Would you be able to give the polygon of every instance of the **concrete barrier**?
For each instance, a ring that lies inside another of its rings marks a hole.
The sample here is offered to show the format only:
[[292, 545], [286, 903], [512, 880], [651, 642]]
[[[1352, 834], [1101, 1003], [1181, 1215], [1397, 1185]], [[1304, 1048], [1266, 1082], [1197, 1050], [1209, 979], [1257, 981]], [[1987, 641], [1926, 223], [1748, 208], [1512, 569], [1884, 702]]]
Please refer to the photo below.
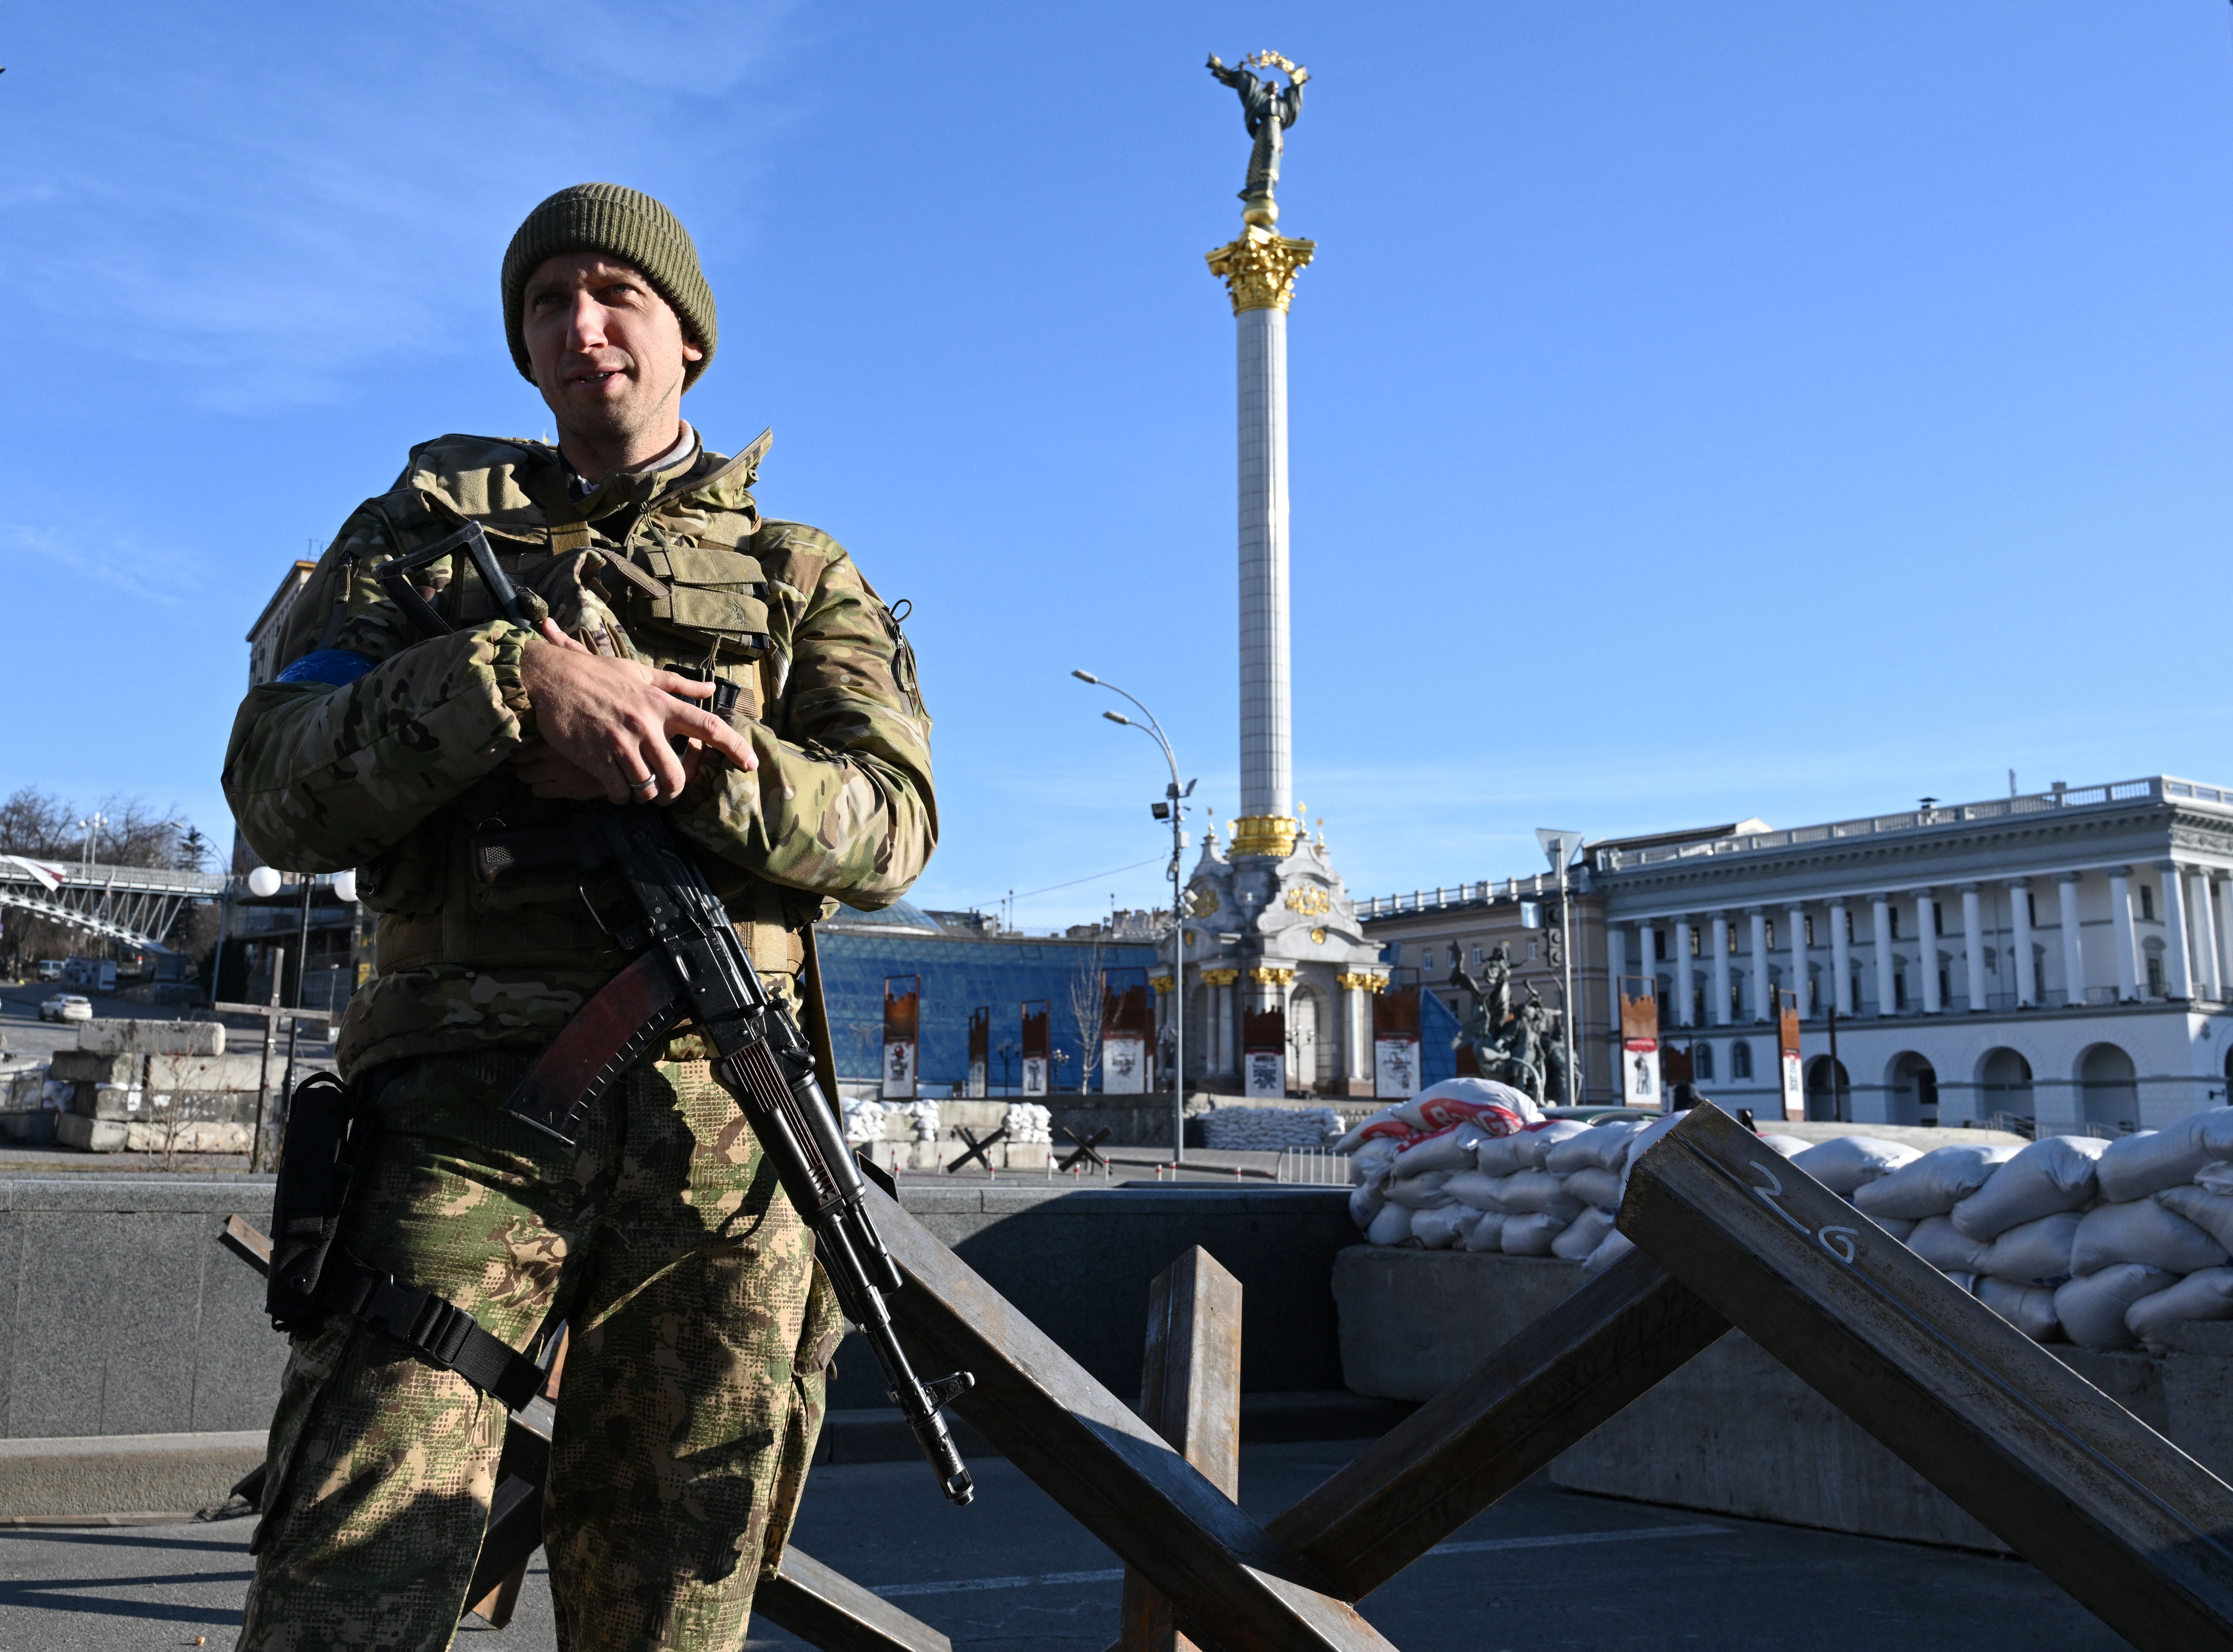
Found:
[[[1859, 1534], [2004, 1552], [2001, 1541], [1741, 1333], [1732, 1332], [1553, 1463], [1548, 1479], [1569, 1489]], [[1332, 1272], [1345, 1379], [1357, 1393], [1414, 1402], [1428, 1399], [1584, 1281], [1580, 1265], [1559, 1260], [1358, 1246], [1339, 1253]], [[2093, 1352], [2064, 1344], [2049, 1350], [2219, 1476], [2233, 1480], [2233, 1325], [2197, 1324], [2180, 1333], [2180, 1347], [2162, 1356]]]

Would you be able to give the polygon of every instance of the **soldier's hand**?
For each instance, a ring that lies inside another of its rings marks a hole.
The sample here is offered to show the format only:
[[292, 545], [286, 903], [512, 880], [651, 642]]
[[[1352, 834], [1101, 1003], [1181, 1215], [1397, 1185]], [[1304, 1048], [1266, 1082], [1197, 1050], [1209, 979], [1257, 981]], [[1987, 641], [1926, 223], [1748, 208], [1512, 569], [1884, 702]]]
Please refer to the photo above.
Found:
[[[546, 619], [541, 640], [530, 640], [522, 660], [522, 683], [535, 714], [539, 741], [518, 758], [518, 770], [537, 796], [671, 803], [688, 783], [706, 748], [719, 752], [741, 771], [758, 766], [748, 742], [726, 722], [674, 697], [706, 698], [713, 686], [632, 661], [595, 655]], [[687, 763], [669, 744], [676, 737], [692, 744]]]

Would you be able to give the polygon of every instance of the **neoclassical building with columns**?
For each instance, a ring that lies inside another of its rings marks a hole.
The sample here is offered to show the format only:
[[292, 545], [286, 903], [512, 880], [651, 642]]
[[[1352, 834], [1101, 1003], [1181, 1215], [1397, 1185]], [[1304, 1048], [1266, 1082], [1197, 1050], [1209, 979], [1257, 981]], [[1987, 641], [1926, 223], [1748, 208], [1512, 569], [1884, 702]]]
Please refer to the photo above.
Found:
[[1998, 1114], [2035, 1120], [2041, 1132], [2158, 1127], [2226, 1096], [2233, 1060], [2233, 791], [2164, 776], [1812, 825], [1592, 851], [1585, 875], [1604, 903], [1608, 976], [1654, 982], [1668, 1043], [1689, 1050], [1702, 1092], [1771, 1117], [1778, 1106], [1774, 992], [1798, 994], [1810, 1115], [1877, 1122], [1985, 1122]]

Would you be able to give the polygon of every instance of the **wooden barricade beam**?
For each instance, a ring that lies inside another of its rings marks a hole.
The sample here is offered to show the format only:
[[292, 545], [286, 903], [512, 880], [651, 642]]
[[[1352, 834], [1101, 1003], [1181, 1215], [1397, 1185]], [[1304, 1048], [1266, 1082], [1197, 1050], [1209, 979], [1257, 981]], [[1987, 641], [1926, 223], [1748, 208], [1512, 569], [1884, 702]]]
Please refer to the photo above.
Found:
[[977, 1385], [953, 1408], [1015, 1466], [1171, 1600], [1181, 1631], [1229, 1652], [1325, 1652], [1390, 1645], [1305, 1562], [1247, 1517], [1211, 1482], [879, 1187], [867, 1192], [872, 1215], [907, 1282], [890, 1299], [894, 1316], [921, 1369], [969, 1369]]
[[2136, 1647], [2233, 1649], [2233, 1490], [1911, 1251], [1710, 1104], [1701, 1104], [1637, 1161], [1631, 1171], [1618, 1227], [1703, 1299]]
[[1641, 1251], [1628, 1254], [1492, 1353], [1486, 1360], [1267, 1524], [1268, 1532], [1299, 1551], [1349, 1600], [1361, 1600], [1725, 1334], [1728, 1322]]
[[[1202, 1246], [1193, 1246], [1152, 1281], [1143, 1363], [1142, 1416], [1229, 1499], [1237, 1500], [1239, 1486], [1239, 1403], [1242, 1287]], [[1194, 1642], [1177, 1631], [1170, 1600], [1136, 1571], [1128, 1569], [1123, 1583], [1119, 1644], [1123, 1652], [1197, 1652]]]

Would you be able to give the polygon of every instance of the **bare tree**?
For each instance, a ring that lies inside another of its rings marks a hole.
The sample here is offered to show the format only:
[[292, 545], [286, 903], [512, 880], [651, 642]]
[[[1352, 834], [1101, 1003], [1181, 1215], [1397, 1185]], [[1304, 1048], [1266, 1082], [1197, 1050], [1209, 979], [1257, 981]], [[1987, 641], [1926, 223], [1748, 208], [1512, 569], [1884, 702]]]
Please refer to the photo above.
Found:
[[1079, 1055], [1079, 1094], [1086, 1092], [1101, 1057], [1102, 1027], [1105, 1009], [1104, 964], [1105, 946], [1097, 935], [1065, 985], [1068, 1004], [1084, 1047]]
[[[0, 802], [0, 852], [59, 862], [79, 861], [90, 847], [94, 862], [114, 865], [198, 870], [207, 865], [213, 851], [205, 836], [176, 808], [161, 811], [138, 797], [111, 796], [89, 812], [54, 794], [26, 785]], [[8, 913], [0, 948], [18, 968], [27, 959], [79, 953], [108, 956], [114, 946], [74, 928], [16, 909]], [[188, 904], [167, 940], [197, 958], [214, 945], [215, 920], [203, 905]], [[78, 822], [103, 816], [96, 839]]]

